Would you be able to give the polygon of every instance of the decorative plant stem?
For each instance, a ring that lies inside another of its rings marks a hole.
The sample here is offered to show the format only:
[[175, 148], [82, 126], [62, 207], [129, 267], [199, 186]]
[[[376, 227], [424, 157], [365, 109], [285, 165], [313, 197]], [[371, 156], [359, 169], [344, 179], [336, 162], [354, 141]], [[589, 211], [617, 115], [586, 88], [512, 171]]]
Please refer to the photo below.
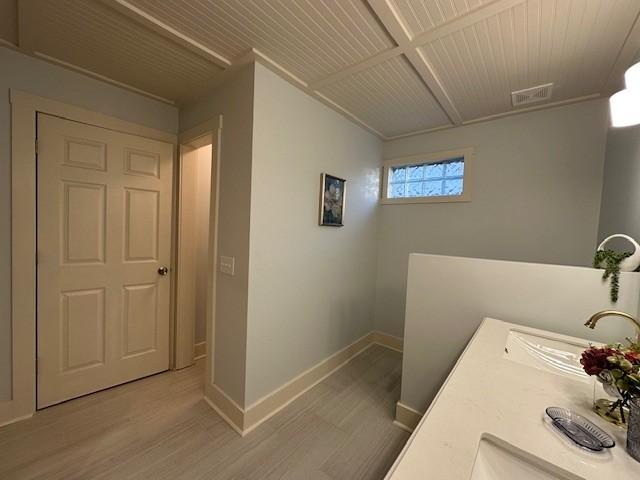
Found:
[[610, 284], [610, 298], [612, 303], [616, 303], [618, 299], [620, 266], [621, 262], [626, 258], [632, 255], [632, 252], [616, 252], [610, 249], [596, 251], [593, 262], [593, 268], [600, 268], [601, 264], [605, 261], [605, 267], [602, 279], [605, 280], [611, 277]]
[[611, 414], [617, 409], [619, 409], [620, 416], [622, 424], [626, 424], [625, 411], [624, 409], [627, 408], [630, 401], [632, 397], [629, 394], [622, 391], [618, 387], [618, 391], [623, 398], [619, 399], [611, 404], [611, 408], [609, 410], [609, 414]]

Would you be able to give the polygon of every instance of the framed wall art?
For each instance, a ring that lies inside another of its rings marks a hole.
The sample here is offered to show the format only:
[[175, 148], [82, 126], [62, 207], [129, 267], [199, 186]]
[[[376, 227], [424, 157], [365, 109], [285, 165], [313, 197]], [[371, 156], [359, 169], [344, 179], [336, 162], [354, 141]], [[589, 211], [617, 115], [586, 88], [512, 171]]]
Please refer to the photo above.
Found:
[[345, 208], [346, 186], [346, 180], [329, 174], [323, 173], [321, 177], [320, 208], [319, 217], [319, 224], [322, 226], [343, 226]]

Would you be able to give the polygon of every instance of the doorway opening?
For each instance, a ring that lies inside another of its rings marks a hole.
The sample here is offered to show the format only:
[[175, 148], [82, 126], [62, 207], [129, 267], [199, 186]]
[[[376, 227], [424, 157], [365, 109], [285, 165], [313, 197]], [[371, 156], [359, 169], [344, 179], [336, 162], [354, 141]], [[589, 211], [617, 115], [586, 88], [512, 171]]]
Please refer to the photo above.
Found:
[[177, 210], [176, 289], [175, 315], [176, 337], [175, 368], [180, 369], [190, 366], [198, 359], [207, 355], [207, 326], [212, 310], [211, 298], [213, 294], [213, 266], [215, 257], [213, 253], [214, 240], [215, 210], [211, 205], [215, 205], [214, 160], [214, 139], [212, 134], [207, 134], [184, 142], [180, 145], [179, 171], [177, 177], [178, 206]]

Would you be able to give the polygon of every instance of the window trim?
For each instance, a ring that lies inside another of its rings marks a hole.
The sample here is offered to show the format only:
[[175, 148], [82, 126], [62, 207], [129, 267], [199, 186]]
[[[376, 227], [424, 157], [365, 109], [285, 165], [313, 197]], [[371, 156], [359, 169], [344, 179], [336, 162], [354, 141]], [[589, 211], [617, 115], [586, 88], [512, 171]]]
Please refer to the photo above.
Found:
[[[380, 204], [405, 204], [470, 202], [472, 194], [473, 174], [473, 163], [474, 151], [472, 147], [459, 149], [428, 153], [408, 156], [385, 160], [382, 167], [382, 183]], [[388, 179], [390, 167], [406, 165], [426, 164], [438, 163], [463, 156], [464, 162], [463, 191], [461, 195], [390, 198], [387, 197], [388, 189]]]

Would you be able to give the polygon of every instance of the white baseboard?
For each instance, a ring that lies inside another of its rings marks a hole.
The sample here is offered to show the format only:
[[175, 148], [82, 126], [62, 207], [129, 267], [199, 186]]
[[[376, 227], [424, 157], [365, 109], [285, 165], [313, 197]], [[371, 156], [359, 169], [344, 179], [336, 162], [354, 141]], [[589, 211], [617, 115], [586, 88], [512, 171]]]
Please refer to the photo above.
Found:
[[[241, 435], [245, 435], [270, 418], [303, 394], [315, 386], [366, 349], [375, 344], [397, 351], [402, 352], [403, 342], [401, 338], [377, 331], [373, 331], [365, 335], [348, 346], [328, 357], [254, 403], [245, 409], [241, 407], [232, 399], [217, 385], [205, 385], [205, 401], [236, 431]], [[4, 405], [0, 402], [0, 427], [22, 420], [30, 418], [32, 414], [15, 416], [14, 410], [10, 408], [3, 409]], [[194, 345], [194, 353], [195, 359], [203, 358], [206, 354], [206, 342], [201, 342]], [[398, 406], [396, 412], [396, 420], [408, 429], [411, 422], [403, 423], [398, 415]]]
[[218, 386], [214, 385], [205, 389], [205, 399], [240, 435], [244, 436], [277, 413], [299, 397], [322, 381], [363, 351], [375, 344], [380, 345], [393, 350], [402, 352], [402, 339], [380, 332], [374, 331], [365, 335], [346, 347], [323, 360], [300, 374], [269, 394], [263, 397], [244, 409], [223, 392]]
[[195, 343], [194, 348], [194, 360], [198, 360], [202, 358], [206, 357], [206, 341], [204, 342]]
[[403, 351], [403, 339], [383, 332], [377, 331], [372, 332], [373, 339], [373, 343], [377, 344], [402, 353]]
[[205, 392], [204, 399], [236, 432], [242, 436], [246, 434], [242, 427], [244, 416], [244, 410], [240, 407], [218, 387], [215, 385], [210, 386], [205, 386]]
[[0, 421], [0, 427], [3, 427], [20, 421], [29, 419], [33, 417], [33, 413], [25, 415], [16, 418], [12, 418], [7, 420], [4, 420]]
[[405, 405], [398, 401], [396, 405], [396, 412], [395, 417], [394, 424], [403, 429], [409, 432], [413, 432], [413, 431], [420, 421], [424, 414], [412, 408]]
[[[7, 425], [31, 418], [35, 411], [35, 406], [29, 402], [25, 401], [25, 398], [13, 398], [12, 400], [0, 401], [0, 427], [3, 427]], [[16, 379], [14, 377], [12, 384], [15, 392]]]
[[413, 429], [410, 428], [396, 420], [392, 420], [394, 421], [392, 423], [399, 428], [409, 433], [413, 433]]
[[245, 418], [245, 433], [249, 432], [274, 415], [307, 391], [315, 386], [373, 344], [373, 335], [369, 333], [300, 374], [271, 393], [256, 401], [246, 409]]

